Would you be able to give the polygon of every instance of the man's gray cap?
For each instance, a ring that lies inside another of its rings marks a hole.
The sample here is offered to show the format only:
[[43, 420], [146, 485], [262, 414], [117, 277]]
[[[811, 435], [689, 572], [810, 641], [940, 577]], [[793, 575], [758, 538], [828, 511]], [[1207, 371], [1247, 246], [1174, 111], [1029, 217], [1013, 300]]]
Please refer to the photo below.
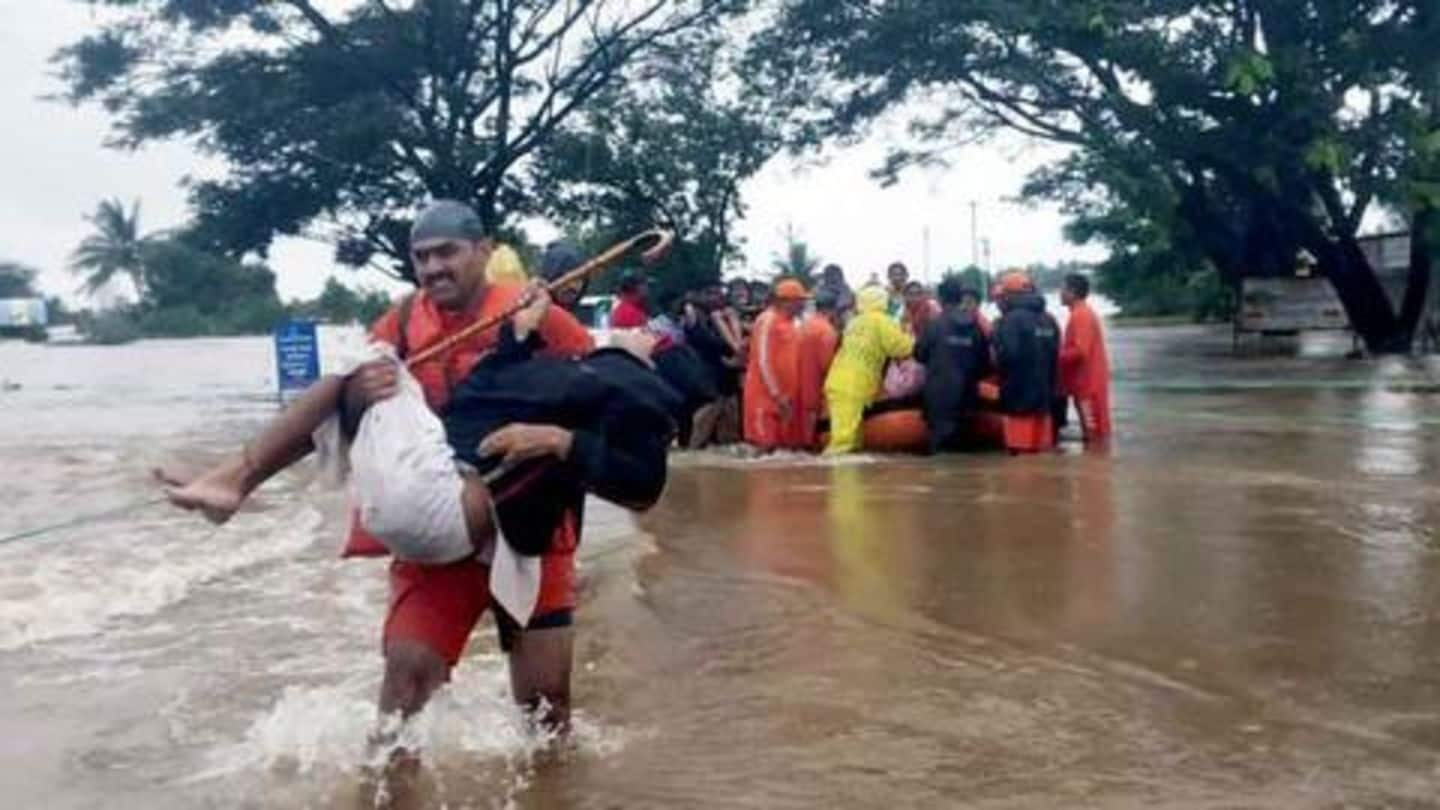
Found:
[[423, 210], [415, 220], [410, 233], [411, 244], [436, 240], [454, 240], [477, 241], [485, 239], [485, 230], [478, 215], [469, 205], [453, 200], [437, 200]]

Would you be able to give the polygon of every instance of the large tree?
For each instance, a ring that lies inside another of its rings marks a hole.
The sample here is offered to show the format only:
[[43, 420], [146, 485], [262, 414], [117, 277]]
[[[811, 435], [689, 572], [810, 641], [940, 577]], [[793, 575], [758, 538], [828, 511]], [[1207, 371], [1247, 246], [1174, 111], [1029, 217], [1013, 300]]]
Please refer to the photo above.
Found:
[[715, 24], [745, 5], [743, 0], [360, 0], [332, 13], [337, 4], [295, 0], [88, 0], [109, 9], [99, 30], [57, 54], [73, 102], [99, 101], [116, 116], [116, 144], [132, 146], [159, 139], [186, 137], [227, 164], [227, 176], [193, 184], [197, 239], [232, 254], [263, 253], [276, 235], [308, 232], [337, 241], [341, 260], [363, 265], [376, 253], [392, 258], [391, 272], [406, 273], [406, 217], [423, 197], [450, 197], [472, 202], [493, 231], [532, 209], [534, 193], [523, 164], [568, 121], [645, 62], [656, 47], [683, 33]]
[[[835, 113], [835, 129], [842, 133], [906, 102], [925, 106], [915, 129], [925, 143], [894, 162], [931, 156], [931, 145], [999, 126], [1075, 148], [1081, 155], [1052, 172], [1046, 183], [1072, 186], [1104, 167], [1105, 185], [1091, 188], [1128, 208], [1183, 221], [1194, 244], [1227, 276], [1288, 272], [1301, 248], [1315, 256], [1347, 309], [1351, 322], [1373, 351], [1407, 351], [1427, 293], [1430, 273], [1429, 238], [1416, 238], [1407, 287], [1399, 307], [1392, 304], [1355, 240], [1363, 221], [1379, 199], [1397, 203], [1422, 237], [1430, 237], [1440, 196], [1437, 180], [1436, 53], [1440, 13], [1429, 0], [795, 0], [785, 3], [783, 22], [763, 44], [784, 89], [796, 99], [823, 99]], [[1137, 207], [1136, 188], [1150, 201], [1167, 200], [1160, 208]]]
[[38, 273], [33, 268], [11, 261], [0, 261], [0, 299], [9, 298], [28, 298], [33, 297], [37, 294], [33, 285]]
[[648, 67], [625, 84], [606, 91], [595, 105], [542, 150], [535, 178], [547, 214], [577, 231], [612, 240], [657, 223], [676, 231], [680, 243], [669, 259], [658, 269], [660, 297], [719, 279], [724, 263], [739, 252], [732, 224], [744, 213], [741, 185], [781, 148], [779, 126], [783, 118], [770, 99], [746, 85], [737, 61], [741, 55], [721, 32], [696, 30], [657, 50]]

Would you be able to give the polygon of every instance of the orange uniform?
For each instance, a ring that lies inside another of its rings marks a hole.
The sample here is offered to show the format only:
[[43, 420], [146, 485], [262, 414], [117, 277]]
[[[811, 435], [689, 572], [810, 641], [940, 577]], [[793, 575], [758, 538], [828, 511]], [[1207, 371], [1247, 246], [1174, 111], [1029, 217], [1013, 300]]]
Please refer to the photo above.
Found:
[[[749, 358], [743, 393], [744, 421], [744, 437], [746, 442], [762, 449], [792, 448], [800, 446], [797, 414], [799, 381], [799, 333], [790, 314], [776, 307], [769, 307], [758, 316], [752, 329]], [[790, 413], [782, 413], [782, 403], [785, 399], [789, 401]]]
[[824, 382], [829, 369], [838, 348], [839, 334], [829, 318], [815, 312], [804, 319], [800, 327], [799, 348], [799, 386], [797, 404], [798, 428], [798, 441], [804, 447], [814, 449], [818, 444], [817, 423], [825, 411]]
[[1111, 432], [1109, 398], [1109, 385], [1110, 371], [1103, 333], [1098, 317], [1084, 299], [1072, 303], [1060, 354], [1061, 389], [1066, 396], [1074, 399], [1086, 442], [1103, 441]]
[[[474, 559], [446, 565], [425, 565], [397, 559], [390, 564], [391, 599], [383, 630], [384, 643], [399, 640], [418, 642], [433, 650], [453, 666], [458, 660], [471, 631], [490, 603], [488, 566]], [[402, 335], [400, 305], [387, 312], [372, 326], [371, 337], [398, 347], [406, 356], [413, 356], [437, 341], [477, 321], [497, 316], [517, 302], [525, 287], [511, 283], [491, 284], [478, 303], [462, 314], [438, 308], [423, 291], [413, 295]], [[579, 511], [569, 513], [558, 528], [549, 550], [542, 556], [540, 593], [530, 624], [532, 628], [565, 626], [570, 622], [577, 596], [574, 554], [579, 540]], [[496, 345], [498, 326], [471, 337], [412, 369], [432, 410], [442, 410], [455, 386], [462, 382], [482, 356]], [[593, 349], [593, 341], [586, 329], [571, 315], [558, 307], [552, 307], [538, 329], [548, 355], [578, 358]], [[388, 553], [380, 542], [368, 534], [353, 515], [345, 555], [378, 555]]]

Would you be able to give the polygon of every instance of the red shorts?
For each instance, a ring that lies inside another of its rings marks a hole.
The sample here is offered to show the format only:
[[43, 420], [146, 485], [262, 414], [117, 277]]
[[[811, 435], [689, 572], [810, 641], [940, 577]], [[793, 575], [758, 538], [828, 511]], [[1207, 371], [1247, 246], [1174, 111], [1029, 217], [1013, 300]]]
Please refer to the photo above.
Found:
[[[474, 560], [437, 566], [394, 560], [390, 568], [390, 604], [383, 631], [383, 646], [398, 640], [417, 642], [439, 654], [453, 667], [459, 660], [472, 631], [490, 605], [489, 566]], [[543, 557], [540, 591], [535, 611], [526, 628], [533, 629], [569, 626], [578, 599], [575, 562], [576, 532], [572, 530], [564, 533], [570, 540], [564, 543], [558, 535], [554, 545]], [[519, 630], [508, 617], [497, 615], [503, 646], [508, 649], [507, 631]]]

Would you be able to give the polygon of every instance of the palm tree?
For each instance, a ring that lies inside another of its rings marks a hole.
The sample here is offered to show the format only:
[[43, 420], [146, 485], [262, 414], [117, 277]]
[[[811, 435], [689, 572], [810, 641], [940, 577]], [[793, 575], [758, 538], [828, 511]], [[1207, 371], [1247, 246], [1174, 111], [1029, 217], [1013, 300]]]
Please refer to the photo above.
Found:
[[788, 241], [786, 254], [782, 256], [777, 254], [772, 258], [772, 266], [779, 276], [794, 278], [809, 286], [814, 283], [814, 275], [821, 262], [821, 258], [811, 253], [807, 244], [792, 237]]
[[138, 295], [144, 296], [144, 248], [150, 237], [140, 236], [139, 221], [140, 204], [138, 198], [127, 213], [120, 199], [102, 200], [94, 214], [85, 218], [95, 226], [95, 233], [85, 238], [71, 256], [70, 267], [73, 272], [87, 274], [82, 288], [92, 295], [118, 274], [128, 275], [133, 281]]

